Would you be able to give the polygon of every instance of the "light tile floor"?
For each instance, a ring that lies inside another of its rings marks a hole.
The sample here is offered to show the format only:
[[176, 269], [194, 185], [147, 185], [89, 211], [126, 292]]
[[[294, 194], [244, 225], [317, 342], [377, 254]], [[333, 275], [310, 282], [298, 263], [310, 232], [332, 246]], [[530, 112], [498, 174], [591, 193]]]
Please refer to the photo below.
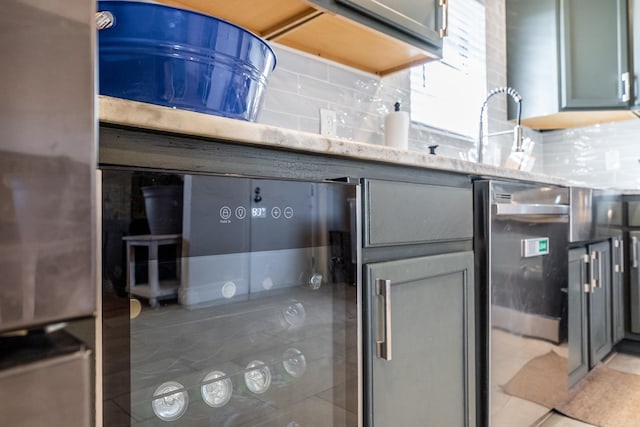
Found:
[[538, 424], [539, 420], [546, 419], [549, 409], [536, 403], [507, 394], [502, 389], [502, 385], [506, 384], [525, 364], [535, 357], [543, 355], [552, 350], [562, 356], [567, 357], [568, 351], [566, 344], [554, 345], [544, 340], [527, 338], [495, 328], [492, 332], [492, 368], [491, 375], [492, 379], [491, 396], [491, 426], [496, 427], [527, 427]]

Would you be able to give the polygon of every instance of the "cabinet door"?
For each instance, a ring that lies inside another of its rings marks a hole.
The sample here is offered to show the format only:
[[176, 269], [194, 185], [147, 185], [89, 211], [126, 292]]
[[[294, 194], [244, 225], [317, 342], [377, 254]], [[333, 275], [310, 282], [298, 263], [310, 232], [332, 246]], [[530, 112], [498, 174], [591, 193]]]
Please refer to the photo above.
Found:
[[442, 18], [438, 13], [441, 7], [447, 8], [447, 2], [445, 1], [443, 6], [440, 6], [438, 0], [424, 0], [420, 1], [410, 0], [336, 0], [336, 2], [348, 5], [356, 8], [365, 14], [382, 20], [393, 27], [410, 34], [418, 39], [435, 44], [440, 45], [441, 41], [440, 30]]
[[368, 345], [367, 406], [368, 426], [475, 426], [475, 358], [473, 252], [454, 253], [371, 264], [366, 266], [367, 279], [366, 294], [368, 321]]
[[587, 295], [585, 284], [588, 289], [587, 264], [587, 251], [584, 247], [570, 250], [569, 255], [568, 304], [569, 308], [568, 331], [569, 355], [568, 359], [569, 381], [570, 388], [587, 373], [589, 368], [588, 340], [587, 317]]
[[618, 107], [623, 108], [629, 105], [627, 46], [627, 0], [604, 1], [600, 0], [560, 0], [560, 48], [561, 108], [567, 109], [578, 108], [605, 108]]
[[631, 27], [633, 33], [630, 38], [632, 46], [632, 63], [634, 67], [634, 76], [632, 84], [633, 89], [632, 93], [633, 97], [633, 106], [637, 107], [640, 106], [640, 37], [640, 2], [637, 0], [629, 0], [630, 9], [629, 11], [632, 15], [630, 21], [634, 23]]
[[638, 334], [640, 330], [640, 255], [639, 251], [640, 231], [633, 231], [629, 233], [630, 238], [629, 247], [629, 270], [630, 284], [629, 288], [630, 302], [630, 322], [631, 332]]
[[624, 338], [624, 296], [623, 292], [624, 264], [624, 254], [622, 233], [620, 232], [616, 237], [612, 238], [611, 264], [612, 272], [612, 325], [613, 343], [614, 345]]
[[601, 359], [611, 351], [612, 345], [611, 312], [611, 249], [609, 240], [587, 246], [590, 255], [589, 275], [591, 283], [591, 291], [589, 294], [589, 343], [590, 367], [594, 367]]

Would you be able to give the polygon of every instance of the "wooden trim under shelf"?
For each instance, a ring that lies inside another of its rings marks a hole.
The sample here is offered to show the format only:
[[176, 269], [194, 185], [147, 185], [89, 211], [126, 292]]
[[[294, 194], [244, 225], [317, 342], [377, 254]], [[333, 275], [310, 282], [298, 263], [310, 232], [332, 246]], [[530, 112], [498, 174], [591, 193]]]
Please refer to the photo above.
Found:
[[403, 69], [437, 59], [426, 51], [338, 15], [327, 12], [271, 40], [280, 44], [375, 74], [384, 75]]
[[325, 10], [304, 0], [235, 0], [231, 1], [211, 0], [159, 0], [161, 4], [195, 11], [224, 19], [250, 31], [263, 38], [313, 55], [322, 57], [348, 66], [381, 76], [439, 58], [432, 53], [330, 11]]
[[549, 130], [571, 128], [582, 127], [612, 122], [638, 119], [638, 116], [629, 110], [596, 110], [592, 111], [566, 111], [544, 116], [522, 119], [521, 124], [532, 129], [543, 130]]

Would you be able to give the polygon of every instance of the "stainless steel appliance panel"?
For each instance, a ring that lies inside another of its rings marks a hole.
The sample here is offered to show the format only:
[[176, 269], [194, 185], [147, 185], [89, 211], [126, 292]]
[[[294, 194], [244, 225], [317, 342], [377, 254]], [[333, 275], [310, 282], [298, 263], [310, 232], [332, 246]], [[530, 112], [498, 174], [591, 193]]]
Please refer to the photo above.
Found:
[[0, 347], [3, 351], [0, 355], [0, 414], [2, 414], [2, 425], [17, 427], [52, 426], [88, 427], [93, 424], [91, 383], [92, 384], [90, 364], [91, 352], [73, 338], [59, 331], [49, 334], [38, 334], [31, 336], [0, 337]]
[[0, 240], [0, 332], [40, 325], [68, 318], [92, 315], [95, 310], [94, 251], [95, 233], [94, 174], [96, 161], [94, 40], [95, 36], [94, 2], [84, 0], [33, 2], [18, 0], [3, 1], [3, 12], [0, 16], [0, 49], [3, 53], [0, 89], [6, 100], [0, 106]]
[[[529, 362], [552, 351], [562, 358], [567, 358], [568, 299], [567, 294], [569, 215], [569, 190], [561, 187], [497, 181], [479, 181], [474, 184], [477, 220], [474, 246], [477, 254], [477, 269], [483, 296], [482, 301], [489, 307], [484, 316], [485, 349], [484, 356], [489, 371], [480, 374], [486, 387], [484, 393], [487, 410], [482, 416], [489, 425], [494, 427], [518, 425], [530, 425], [549, 410], [540, 406], [538, 410], [531, 410], [532, 405], [517, 399], [511, 399], [503, 387]], [[514, 404], [504, 405], [505, 400], [509, 400]]]
[[590, 240], [594, 234], [593, 225], [593, 190], [589, 188], [579, 187], [570, 187], [570, 204], [571, 208], [570, 223], [570, 235], [569, 240], [572, 242], [577, 242]]

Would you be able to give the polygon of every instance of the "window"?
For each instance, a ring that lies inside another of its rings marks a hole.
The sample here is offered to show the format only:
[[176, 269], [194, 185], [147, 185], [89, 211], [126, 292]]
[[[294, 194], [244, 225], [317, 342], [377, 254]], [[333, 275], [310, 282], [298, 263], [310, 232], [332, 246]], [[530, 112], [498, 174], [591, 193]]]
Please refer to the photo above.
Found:
[[449, 2], [449, 36], [443, 40], [443, 60], [434, 61], [411, 69], [411, 117], [412, 121], [467, 137], [476, 138], [478, 133], [480, 109], [486, 93], [485, 48], [485, 20], [484, 5], [477, 0], [457, 0]]

